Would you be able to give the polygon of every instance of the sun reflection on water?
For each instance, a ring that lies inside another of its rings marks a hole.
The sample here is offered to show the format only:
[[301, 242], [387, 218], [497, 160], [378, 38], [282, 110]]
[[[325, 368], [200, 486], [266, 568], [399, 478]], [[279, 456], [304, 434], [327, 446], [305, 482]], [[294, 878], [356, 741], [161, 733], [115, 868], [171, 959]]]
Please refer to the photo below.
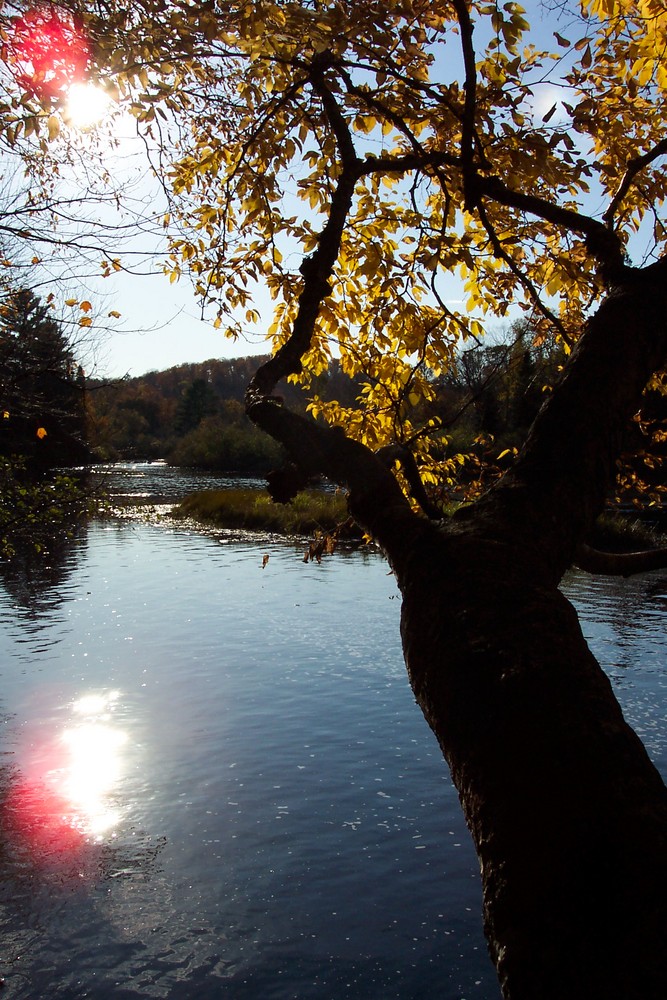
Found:
[[33, 744], [34, 758], [26, 763], [22, 778], [14, 784], [7, 803], [16, 832], [24, 843], [28, 843], [35, 858], [48, 859], [75, 853], [86, 844], [99, 843], [113, 837], [124, 812], [118, 803], [121, 783], [125, 772], [127, 733], [117, 725], [114, 714], [120, 695], [117, 691], [87, 693], [70, 704], [67, 721], [55, 738], [43, 744]]
[[127, 741], [127, 734], [111, 724], [113, 708], [119, 696], [117, 691], [104, 694], [87, 694], [74, 702], [71, 713], [81, 721], [67, 727], [61, 737], [67, 752], [67, 759], [62, 774], [62, 794], [71, 809], [70, 824], [89, 836], [100, 837], [119, 823], [121, 813], [112, 803], [113, 792], [122, 777], [123, 767], [122, 747]]

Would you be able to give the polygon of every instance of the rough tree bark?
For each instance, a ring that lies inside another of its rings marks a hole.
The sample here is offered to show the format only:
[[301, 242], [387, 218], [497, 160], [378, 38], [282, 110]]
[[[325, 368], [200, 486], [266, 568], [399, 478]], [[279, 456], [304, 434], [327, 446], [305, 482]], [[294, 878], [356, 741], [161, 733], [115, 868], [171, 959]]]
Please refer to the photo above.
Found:
[[424, 575], [418, 568], [403, 574], [403, 641], [414, 691], [451, 767], [482, 866], [486, 933], [506, 998], [657, 998], [667, 996], [667, 790], [637, 737], [626, 724], [607, 679], [585, 644], [575, 613], [556, 587], [604, 503], [623, 425], [637, 406], [643, 386], [667, 356], [667, 298], [660, 280], [665, 265], [643, 275], [629, 272], [626, 284], [611, 294], [589, 325], [558, 389], [540, 414], [515, 469], [478, 504], [440, 532], [435, 566]]

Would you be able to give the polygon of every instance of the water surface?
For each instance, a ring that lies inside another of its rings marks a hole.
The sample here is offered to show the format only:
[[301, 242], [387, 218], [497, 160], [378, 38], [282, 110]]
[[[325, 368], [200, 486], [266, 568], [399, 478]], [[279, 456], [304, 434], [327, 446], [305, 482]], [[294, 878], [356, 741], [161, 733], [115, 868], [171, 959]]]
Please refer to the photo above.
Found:
[[399, 651], [397, 588], [380, 556], [355, 554], [305, 566], [300, 549], [285, 544], [234, 544], [164, 528], [112, 522], [94, 525], [75, 547], [57, 583], [34, 594], [28, 608], [9, 593], [0, 606], [4, 724], [3, 971], [11, 997], [452, 997], [496, 997], [495, 981], [481, 936], [478, 868], [439, 751], [410, 695]]
[[[352, 552], [306, 566], [298, 545], [258, 540], [242, 543], [173, 528], [111, 521], [94, 524], [37, 575], [5, 567], [0, 605], [0, 662], [3, 732], [0, 766], [0, 915], [4, 996], [14, 998], [231, 998], [390, 1000], [498, 1000], [499, 992], [482, 937], [477, 864], [440, 751], [414, 702], [405, 677], [398, 635], [399, 602], [394, 581], [380, 556]], [[658, 573], [627, 581], [594, 581], [580, 573], [565, 581], [595, 652], [603, 659], [625, 709], [663, 773], [667, 773], [667, 687], [664, 628], [667, 581]]]

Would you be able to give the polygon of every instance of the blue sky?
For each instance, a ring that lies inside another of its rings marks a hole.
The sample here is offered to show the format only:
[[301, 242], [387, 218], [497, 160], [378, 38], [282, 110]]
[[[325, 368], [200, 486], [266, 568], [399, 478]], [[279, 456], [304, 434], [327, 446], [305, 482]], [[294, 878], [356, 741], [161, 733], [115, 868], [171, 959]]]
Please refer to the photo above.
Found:
[[234, 342], [225, 337], [223, 331], [214, 329], [212, 321], [203, 321], [200, 317], [200, 309], [188, 279], [183, 277], [177, 286], [171, 285], [164, 275], [157, 273], [151, 276], [117, 275], [98, 285], [107, 306], [122, 313], [113, 331], [102, 334], [95, 347], [94, 355], [84, 366], [97, 376], [117, 378], [127, 374], [135, 376], [150, 370], [163, 370], [183, 363], [203, 361], [213, 358], [231, 358], [266, 352], [268, 347], [259, 336]]
[[[232, 341], [213, 326], [214, 309], [202, 320], [200, 304], [187, 275], [172, 284], [161, 269], [167, 254], [167, 242], [159, 222], [151, 221], [143, 234], [136, 234], [135, 217], [142, 215], [158, 221], [166, 209], [165, 196], [151, 173], [143, 143], [136, 138], [134, 122], [124, 115], [109, 125], [118, 144], [118, 150], [106, 149], [102, 138], [102, 161], [113, 179], [112, 189], [101, 183], [102, 203], [87, 202], [87, 174], [85, 151], [89, 142], [94, 150], [97, 134], [82, 135], [84, 166], [71, 169], [57, 191], [61, 196], [83, 199], [77, 212], [80, 219], [95, 221], [101, 228], [84, 222], [76, 227], [86, 241], [104, 248], [104, 252], [89, 253], [85, 259], [72, 253], [59, 262], [57, 256], [45, 256], [40, 294], [56, 289], [58, 300], [89, 301], [92, 308], [84, 315], [75, 307], [60, 306], [62, 319], [74, 330], [75, 355], [90, 376], [104, 378], [136, 376], [151, 370], [162, 370], [184, 363], [268, 352], [264, 337], [256, 332], [246, 340]], [[119, 260], [122, 269], [103, 278], [99, 264], [101, 257]], [[92, 336], [77, 328], [79, 316], [86, 315], [93, 319]], [[121, 191], [121, 202], [127, 206], [126, 215], [104, 191]], [[114, 237], [114, 227], [128, 224], [134, 235]], [[263, 312], [264, 330], [270, 326], [270, 311], [265, 301]], [[88, 156], [96, 174], [101, 170], [92, 156]]]

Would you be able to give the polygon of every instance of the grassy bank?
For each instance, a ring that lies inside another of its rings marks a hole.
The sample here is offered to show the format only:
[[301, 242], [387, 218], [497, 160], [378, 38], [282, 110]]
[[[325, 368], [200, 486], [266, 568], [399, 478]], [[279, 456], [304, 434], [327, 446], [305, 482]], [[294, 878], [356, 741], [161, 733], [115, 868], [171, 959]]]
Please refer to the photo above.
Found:
[[593, 529], [589, 543], [594, 547], [604, 551], [619, 553], [647, 550], [664, 547], [667, 543], [667, 537], [656, 529], [643, 522], [638, 518], [611, 512], [606, 512], [599, 517]]
[[189, 496], [176, 507], [171, 516], [178, 518], [192, 518], [200, 522], [221, 527], [250, 530], [259, 530], [288, 535], [312, 535], [314, 531], [331, 531], [348, 517], [345, 497], [338, 494], [307, 491], [301, 493], [288, 505], [274, 503], [264, 491], [240, 489], [202, 491]]
[[[172, 516], [181, 519], [190, 518], [202, 523], [226, 528], [265, 531], [278, 534], [311, 536], [316, 531], [329, 532], [348, 518], [345, 496], [339, 494], [308, 491], [301, 493], [289, 505], [275, 504], [264, 491], [253, 489], [239, 489], [201, 491], [188, 496], [172, 512]], [[666, 544], [665, 536], [638, 520], [609, 512], [599, 518], [589, 543], [604, 551], [621, 552], [655, 548]], [[357, 528], [355, 534], [362, 535]]]

